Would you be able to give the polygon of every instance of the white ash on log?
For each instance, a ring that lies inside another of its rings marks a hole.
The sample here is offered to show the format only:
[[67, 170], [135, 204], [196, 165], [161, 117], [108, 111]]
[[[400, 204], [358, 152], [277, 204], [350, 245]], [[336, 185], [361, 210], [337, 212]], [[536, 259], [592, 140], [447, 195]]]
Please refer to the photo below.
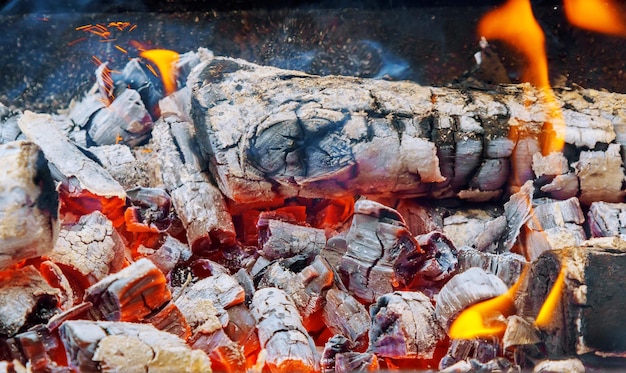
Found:
[[446, 208], [422, 201], [418, 201], [414, 199], [401, 199], [395, 208], [404, 219], [409, 230], [415, 235], [427, 234], [436, 231], [442, 231], [444, 228], [444, 217], [447, 212]]
[[510, 288], [519, 278], [523, 271], [529, 264], [524, 257], [518, 254], [509, 252], [499, 254], [485, 253], [469, 247], [459, 248], [458, 257], [459, 266], [458, 272], [464, 272], [473, 267], [477, 267], [482, 269], [497, 276]]
[[159, 185], [160, 174], [157, 179], [155, 173], [157, 172], [154, 167], [156, 153], [149, 148], [141, 149], [136, 148], [132, 150], [129, 146], [122, 144], [111, 144], [113, 145], [93, 146], [88, 149], [98, 160], [105, 170], [127, 190], [140, 186], [149, 187], [153, 187]]
[[352, 346], [351, 342], [343, 336], [339, 335], [335, 335], [328, 340], [325, 345], [321, 360], [321, 369], [322, 373], [336, 373], [361, 372], [365, 371], [370, 372], [379, 370], [379, 365], [377, 356], [371, 352], [356, 352], [351, 350]]
[[174, 115], [159, 119], [152, 132], [158, 150], [162, 177], [166, 188], [169, 192], [175, 209], [185, 228], [188, 241], [194, 252], [211, 258], [217, 261], [222, 254], [218, 248], [235, 245], [235, 229], [223, 196], [218, 188], [214, 186], [208, 176], [202, 172], [204, 168], [203, 161], [194, 150], [196, 146], [193, 137], [193, 130], [189, 123], [181, 121]]
[[256, 321], [259, 339], [262, 347], [266, 352], [265, 357], [265, 366], [272, 372], [314, 372], [319, 371], [319, 358], [313, 341], [304, 327], [300, 316], [295, 306], [284, 291], [276, 288], [263, 288], [255, 292], [252, 302], [251, 311]]
[[375, 353], [378, 357], [386, 357], [396, 359], [431, 359], [439, 342], [445, 338], [445, 333], [435, 315], [435, 310], [429, 298], [420, 292], [413, 292], [397, 291], [380, 297], [370, 308], [372, 323], [369, 333], [369, 344], [368, 351]]
[[326, 245], [326, 236], [324, 230], [300, 225], [292, 224], [275, 219], [264, 219], [260, 217], [257, 224], [260, 250], [260, 254], [269, 260], [273, 260], [291, 257], [297, 255], [302, 255], [312, 259], [321, 252]]
[[[506, 219], [502, 214], [502, 209], [488, 208], [486, 206], [481, 209], [475, 208], [462, 208], [453, 212], [442, 218], [442, 231], [453, 243], [458, 248], [466, 246], [475, 247], [481, 251], [485, 250], [497, 240], [503, 234], [506, 223]], [[503, 219], [503, 224], [499, 224]], [[496, 222], [491, 223], [494, 219]]]
[[584, 223], [584, 215], [579, 202], [575, 196], [563, 201], [558, 201], [546, 199], [537, 199], [533, 200], [533, 208], [530, 217], [524, 227], [525, 227], [521, 241], [521, 247], [524, 254], [529, 261], [533, 261], [544, 251], [564, 248], [578, 245], [587, 239], [582, 223]]
[[[336, 76], [314, 76], [295, 71], [260, 66], [241, 60], [201, 54], [201, 62], [190, 74], [188, 84], [193, 94], [191, 111], [202, 148], [220, 188], [228, 198], [238, 202], [252, 202], [292, 196], [317, 197], [336, 197], [356, 195], [458, 197], [480, 201], [503, 195], [510, 174], [514, 187], [534, 178], [533, 159], [552, 135], [552, 129], [544, 128], [551, 119], [543, 92], [528, 85], [502, 86], [490, 91], [421, 86], [408, 82], [393, 82]], [[586, 204], [598, 198], [616, 199], [622, 194], [623, 166], [614, 149], [618, 149], [616, 129], [624, 124], [625, 95], [588, 90], [556, 90], [557, 99], [566, 123], [565, 142], [574, 150], [568, 164], [581, 180], [578, 193]], [[595, 171], [611, 179], [611, 186], [605, 192], [596, 188], [602, 178], [592, 177]], [[610, 144], [607, 150], [603, 151], [604, 144]]]
[[0, 216], [0, 270], [7, 268], [21, 260], [41, 256], [51, 251], [57, 239], [59, 231], [59, 197], [49, 170], [47, 162], [38, 146], [22, 140], [0, 145]]
[[116, 273], [109, 275], [90, 287], [86, 289], [85, 301], [91, 302], [93, 306], [89, 311], [89, 317], [94, 320], [124, 321], [135, 322], [143, 320], [159, 311], [172, 297], [163, 274], [150, 260], [142, 258]]
[[51, 253], [46, 257], [58, 265], [69, 267], [71, 274], [78, 273], [77, 279], [79, 288], [85, 289], [101, 280], [110, 273], [116, 273], [122, 269], [125, 261], [125, 246], [120, 236], [114, 228], [112, 222], [98, 210], [90, 214], [81, 216], [77, 223], [63, 226], [60, 232], [59, 237]]
[[32, 265], [19, 269], [6, 270], [0, 273], [0, 335], [12, 336], [21, 330], [25, 330], [34, 325], [47, 322], [50, 317], [57, 312], [59, 291], [49, 285], [39, 272]]
[[73, 368], [83, 372], [115, 371], [134, 372], [164, 372], [168, 371], [187, 372], [212, 372], [210, 361], [206, 353], [200, 350], [193, 350], [181, 339], [170, 333], [159, 331], [151, 325], [134, 323], [74, 320], [64, 322], [59, 329], [62, 341], [65, 346], [70, 364]]
[[392, 292], [396, 287], [409, 286], [416, 275], [422, 261], [420, 257], [423, 253], [417, 242], [408, 230], [402, 217], [394, 210], [376, 202], [365, 200], [360, 200], [355, 203], [354, 215], [351, 226], [346, 236], [347, 250], [342, 258], [339, 269], [343, 282], [351, 293], [367, 303], [371, 303], [384, 294]]
[[465, 271], [456, 275], [443, 286], [436, 298], [436, 304], [435, 313], [442, 327], [448, 329], [453, 318], [461, 311], [465, 308], [473, 304], [486, 299], [492, 298], [506, 292], [508, 289], [502, 280], [495, 275], [484, 271], [483, 269], [476, 267], [472, 267]]
[[126, 197], [125, 191], [118, 182], [111, 177], [99, 164], [88, 157], [64, 135], [57, 129], [51, 116], [44, 114], [36, 114], [27, 110], [20, 118], [18, 122], [21, 130], [29, 139], [40, 147], [48, 161], [54, 178], [61, 182], [60, 192], [68, 198], [63, 201], [67, 205], [71, 205], [72, 213], [80, 215], [98, 209], [111, 218], [108, 213], [118, 213], [123, 205]]
[[585, 367], [579, 359], [573, 358], [558, 360], [545, 360], [538, 363], [534, 368], [532, 372], [535, 373], [548, 373], [557, 372], [580, 373], [584, 373], [587, 371]]
[[351, 348], [358, 349], [366, 344], [371, 322], [371, 318], [364, 305], [358, 301], [348, 293], [340, 289], [332, 288], [326, 292], [325, 302], [322, 316], [325, 324], [332, 332], [345, 338], [350, 342]]
[[593, 364], [595, 360], [610, 356], [621, 357], [626, 351], [626, 322], [622, 314], [626, 304], [623, 290], [625, 286], [623, 273], [626, 268], [626, 243], [618, 238], [596, 238], [586, 241], [582, 246], [544, 252], [530, 267], [526, 283], [521, 286], [521, 293], [516, 302], [518, 313], [522, 316], [536, 318], [548, 294], [563, 271], [563, 288], [557, 292], [558, 299], [549, 318], [540, 324], [541, 334], [549, 359], [577, 356], [584, 362]]
[[591, 204], [587, 217], [590, 231], [592, 237], [619, 237], [626, 240], [626, 203], [617, 203], [595, 202]]
[[17, 123], [18, 119], [22, 114], [22, 112], [12, 107], [10, 108], [0, 102], [0, 144], [4, 144], [12, 141], [21, 140], [26, 140], [25, 136], [22, 133]]

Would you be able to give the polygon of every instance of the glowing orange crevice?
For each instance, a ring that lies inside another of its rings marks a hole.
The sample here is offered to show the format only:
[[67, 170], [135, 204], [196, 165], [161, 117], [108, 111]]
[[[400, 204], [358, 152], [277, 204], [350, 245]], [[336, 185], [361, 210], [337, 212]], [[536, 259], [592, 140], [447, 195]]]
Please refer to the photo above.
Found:
[[140, 52], [140, 56], [154, 63], [159, 71], [165, 92], [166, 96], [176, 91], [177, 63], [179, 59], [179, 54], [174, 51], [163, 49], [152, 49], [150, 50], [145, 50]]
[[619, 11], [616, 5], [611, 0], [564, 0], [564, 8], [567, 19], [574, 26], [589, 30], [612, 35], [626, 36], [626, 22], [618, 16]]

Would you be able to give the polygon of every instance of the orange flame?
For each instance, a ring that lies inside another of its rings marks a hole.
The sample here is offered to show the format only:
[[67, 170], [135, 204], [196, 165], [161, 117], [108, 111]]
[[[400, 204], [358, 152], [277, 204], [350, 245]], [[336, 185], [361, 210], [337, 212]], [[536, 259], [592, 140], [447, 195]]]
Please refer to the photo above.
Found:
[[561, 298], [561, 294], [564, 286], [565, 271], [565, 267], [561, 266], [560, 272], [554, 284], [542, 306], [535, 320], [535, 325], [539, 328], [545, 329], [550, 324], [556, 308], [560, 302]]
[[475, 304], [467, 308], [461, 312], [451, 325], [448, 334], [451, 339], [471, 339], [479, 337], [489, 337], [491, 336], [502, 337], [506, 329], [506, 322], [503, 318], [513, 315], [516, 311], [514, 300], [520, 286], [526, 275], [527, 269], [525, 268], [515, 284], [506, 292], [496, 297]]
[[615, 5], [609, 0], [564, 0], [564, 8], [567, 19], [573, 25], [584, 29], [612, 35], [626, 36], [626, 25], [623, 19], [618, 18], [619, 11]]
[[546, 132], [552, 137], [543, 142], [542, 151], [544, 155], [557, 151], [561, 151], [565, 142], [565, 124], [559, 105], [549, 84], [548, 69], [544, 34], [533, 14], [530, 0], [508, 0], [503, 6], [490, 12], [483, 17], [478, 26], [478, 33], [488, 39], [500, 39], [509, 43], [521, 53], [527, 61], [527, 66], [522, 75], [523, 80], [530, 83], [540, 89], [545, 104], [546, 126], [550, 131]]
[[154, 49], [150, 50], [145, 50], [140, 52], [140, 56], [154, 63], [159, 71], [166, 95], [173, 93], [176, 89], [177, 63], [179, 59], [179, 54], [174, 51], [163, 49]]

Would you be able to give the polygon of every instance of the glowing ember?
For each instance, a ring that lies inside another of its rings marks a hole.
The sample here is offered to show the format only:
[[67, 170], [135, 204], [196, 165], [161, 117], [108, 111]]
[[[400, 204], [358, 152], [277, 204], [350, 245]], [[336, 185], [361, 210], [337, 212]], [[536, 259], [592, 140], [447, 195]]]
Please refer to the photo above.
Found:
[[526, 270], [524, 270], [515, 284], [506, 292], [496, 297], [475, 304], [462, 311], [454, 321], [450, 327], [448, 334], [451, 339], [471, 339], [479, 337], [489, 337], [491, 336], [502, 337], [506, 329], [506, 317], [513, 315], [516, 311], [514, 300], [518, 290], [522, 282], [525, 278]]
[[565, 274], [564, 266], [562, 266], [559, 274], [554, 284], [542, 306], [535, 321], [535, 325], [540, 328], [546, 328], [550, 323], [554, 314], [555, 314], [555, 310], [559, 303], [560, 303], [562, 290], [563, 290]]
[[564, 144], [565, 130], [565, 125], [559, 105], [549, 84], [547, 59], [546, 54], [544, 33], [534, 17], [530, 0], [509, 0], [507, 3], [485, 15], [481, 20], [478, 27], [478, 33], [488, 39], [501, 39], [515, 47], [526, 59], [528, 64], [522, 75], [523, 80], [532, 84], [541, 90], [545, 106], [546, 118], [546, 132], [551, 137], [543, 141], [542, 152], [545, 155], [562, 149]]
[[613, 35], [626, 36], [626, 25], [623, 19], [618, 18], [619, 12], [615, 4], [608, 0], [564, 0], [564, 8], [567, 18], [572, 25], [589, 30]]
[[143, 50], [140, 54], [141, 57], [147, 59], [155, 64], [160, 73], [166, 95], [173, 93], [176, 89], [177, 63], [180, 55], [174, 51], [162, 49]]

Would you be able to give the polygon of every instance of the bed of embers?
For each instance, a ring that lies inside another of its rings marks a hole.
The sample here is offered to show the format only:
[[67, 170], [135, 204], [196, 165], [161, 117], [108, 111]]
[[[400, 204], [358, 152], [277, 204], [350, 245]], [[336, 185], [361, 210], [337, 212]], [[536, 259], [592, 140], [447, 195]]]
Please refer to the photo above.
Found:
[[[498, 85], [472, 83], [453, 87], [425, 87], [413, 83], [340, 76], [316, 76], [214, 55], [202, 48], [180, 55], [170, 51], [146, 51], [117, 71], [98, 61], [95, 86], [60, 112], [50, 114], [0, 106], [0, 364], [2, 371], [62, 371], [333, 372], [411, 370], [437, 370], [449, 372], [586, 371], [618, 369], [626, 364], [626, 321], [620, 314], [625, 305], [626, 236], [625, 173], [622, 148], [626, 142], [626, 95], [580, 88], [546, 89], [528, 84]], [[553, 144], [561, 129], [563, 145]], [[88, 32], [101, 32], [97, 26], [87, 25]], [[483, 59], [492, 51], [483, 43]], [[104, 27], [132, 27], [121, 23]]]

